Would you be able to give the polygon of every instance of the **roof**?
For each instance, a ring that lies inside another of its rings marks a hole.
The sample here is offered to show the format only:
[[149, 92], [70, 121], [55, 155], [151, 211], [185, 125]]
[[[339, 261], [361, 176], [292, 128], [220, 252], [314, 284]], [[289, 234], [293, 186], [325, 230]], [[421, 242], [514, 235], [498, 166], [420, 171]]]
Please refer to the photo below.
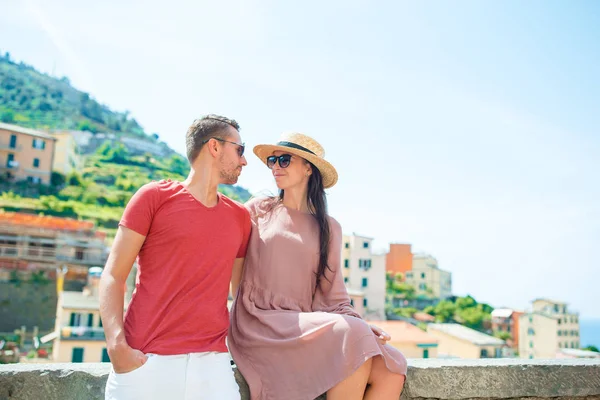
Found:
[[26, 128], [21, 126], [10, 124], [0, 122], [0, 129], [24, 134], [28, 135], [42, 138], [50, 140], [55, 140], [57, 139], [47, 133], [32, 129]]
[[24, 226], [30, 227], [72, 231], [91, 230], [94, 228], [94, 223], [89, 221], [84, 221], [68, 218], [21, 213], [9, 212], [0, 211], [0, 225], [4, 224]]
[[423, 312], [416, 312], [413, 316], [414, 319], [420, 321], [431, 322], [435, 321], [435, 317]]
[[492, 317], [505, 318], [509, 318], [513, 314], [513, 310], [512, 309], [504, 308], [497, 308], [499, 309], [494, 309], [491, 314]]
[[472, 343], [479, 346], [483, 346], [492, 345], [497, 346], [504, 345], [505, 341], [489, 335], [480, 332], [462, 325], [454, 323], [446, 323], [442, 324], [428, 324], [428, 330], [433, 329], [447, 334]]
[[533, 303], [541, 301], [550, 303], [554, 304], [563, 305], [567, 305], [568, 303], [563, 302], [545, 298], [537, 298], [532, 301], [532, 303]]
[[398, 343], [430, 344], [438, 344], [438, 339], [417, 327], [405, 321], [389, 320], [385, 321], [370, 321], [368, 322], [380, 328], [391, 336], [391, 342]]
[[62, 294], [61, 304], [63, 309], [71, 309], [94, 310], [99, 310], [99, 298], [95, 296], [87, 295], [82, 292], [64, 291]]
[[572, 349], [562, 348], [564, 349], [559, 349], [559, 352], [569, 356], [581, 358], [600, 358], [600, 353], [592, 351], [586, 350], [576, 349]]

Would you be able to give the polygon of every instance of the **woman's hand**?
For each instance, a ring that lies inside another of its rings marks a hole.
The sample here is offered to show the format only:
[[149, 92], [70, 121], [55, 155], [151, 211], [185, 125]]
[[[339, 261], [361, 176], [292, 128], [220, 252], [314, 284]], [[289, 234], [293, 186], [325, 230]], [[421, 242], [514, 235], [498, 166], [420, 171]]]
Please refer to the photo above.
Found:
[[385, 332], [380, 328], [374, 325], [370, 325], [370, 327], [375, 335], [376, 335], [381, 344], [384, 344], [391, 339], [391, 336]]

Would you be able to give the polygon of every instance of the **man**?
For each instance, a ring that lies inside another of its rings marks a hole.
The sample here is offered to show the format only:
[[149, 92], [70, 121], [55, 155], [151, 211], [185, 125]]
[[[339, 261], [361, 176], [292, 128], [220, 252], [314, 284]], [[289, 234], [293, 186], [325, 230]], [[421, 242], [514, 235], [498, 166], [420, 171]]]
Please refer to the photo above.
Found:
[[[107, 348], [113, 367], [106, 385], [106, 399], [124, 400], [135, 399], [187, 400], [196, 399], [240, 399], [239, 390], [234, 378], [225, 341], [229, 321], [227, 302], [232, 269], [241, 270], [251, 228], [249, 214], [243, 206], [217, 192], [218, 184], [235, 184], [246, 161], [237, 122], [217, 115], [209, 115], [193, 122], [186, 135], [186, 148], [191, 170], [186, 180], [182, 183], [169, 180], [146, 184], [131, 199], [124, 212], [100, 282], [100, 310], [107, 341]], [[135, 292], [123, 319], [125, 282], [137, 256], [139, 269]]]

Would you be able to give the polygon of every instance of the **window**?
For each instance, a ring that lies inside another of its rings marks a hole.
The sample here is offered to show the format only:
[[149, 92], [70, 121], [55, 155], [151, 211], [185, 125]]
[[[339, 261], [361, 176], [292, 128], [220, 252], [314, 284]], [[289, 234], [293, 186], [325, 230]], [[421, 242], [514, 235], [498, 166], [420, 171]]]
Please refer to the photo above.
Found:
[[345, 248], [349, 248], [350, 246], [349, 242], [346, 242], [345, 244]]
[[562, 321], [561, 319], [558, 319], [558, 325], [561, 325]]
[[365, 288], [368, 286], [368, 278], [362, 278], [362, 287]]
[[488, 353], [487, 349], [481, 349], [480, 354], [480, 358], [488, 358]]
[[106, 347], [102, 349], [102, 354], [101, 361], [104, 362], [110, 362], [110, 359], [108, 355]]
[[72, 362], [75, 363], [82, 363], [83, 361], [84, 352], [84, 348], [82, 348], [76, 347], [72, 349]]
[[528, 331], [528, 335], [535, 335], [534, 329], [533, 328], [529, 328]]
[[420, 283], [419, 286], [419, 290], [425, 290], [427, 289], [427, 285], [423, 283]]
[[349, 268], [349, 261], [350, 260], [346, 259], [344, 261], [344, 266], [345, 268]]
[[348, 281], [348, 277], [344, 277], [344, 283], [347, 283]]
[[16, 148], [17, 136], [15, 135], [11, 135], [9, 147], [13, 149], [15, 149]]
[[529, 357], [529, 359], [533, 359], [534, 358], [533, 354], [530, 354]]
[[533, 341], [530, 341], [529, 343], [529, 347], [532, 348], [534, 347], [534, 345]]
[[510, 333], [511, 331], [511, 327], [512, 326], [508, 325], [506, 331]]
[[39, 158], [34, 158], [33, 161], [33, 167], [35, 168], [39, 168], [40, 162]]
[[87, 326], [89, 327], [93, 327], [93, 319], [94, 315], [91, 313], [89, 313], [88, 316]]
[[421, 278], [424, 279], [425, 279], [425, 274], [423, 271], [421, 274]]
[[103, 318], [99, 317], [99, 327], [103, 327], [102, 319]]
[[363, 305], [366, 309], [368, 302], [366, 298], [364, 298], [363, 301]]
[[562, 336], [562, 332], [560, 329], [558, 332], [558, 336]]
[[369, 243], [368, 242], [364, 242], [363, 244], [363, 248], [368, 248], [369, 247]]
[[45, 148], [45, 141], [41, 139], [33, 139], [32, 144], [32, 148], [42, 150], [46, 149]]
[[11, 153], [9, 154], [8, 155], [6, 167], [8, 168], [12, 168], [14, 165], [14, 154]]
[[81, 326], [81, 314], [77, 313], [71, 313], [70, 320], [70, 324], [69, 326], [73, 327], [77, 326]]
[[429, 358], [429, 351], [428, 349], [424, 349], [423, 352], [423, 357], [424, 359]]
[[533, 316], [529, 316], [529, 322], [532, 323], [533, 323]]
[[351, 306], [354, 306], [354, 301], [352, 298], [350, 301]]
[[406, 278], [411, 278], [413, 277], [413, 273], [411, 272], [407, 272], [406, 274]]

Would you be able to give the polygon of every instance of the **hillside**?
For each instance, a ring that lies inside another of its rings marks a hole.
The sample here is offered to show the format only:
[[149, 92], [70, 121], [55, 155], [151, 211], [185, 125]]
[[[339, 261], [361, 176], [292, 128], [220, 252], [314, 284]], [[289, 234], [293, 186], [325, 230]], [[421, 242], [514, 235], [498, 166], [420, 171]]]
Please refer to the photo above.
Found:
[[[185, 158], [168, 147], [166, 143], [159, 142], [157, 134], [147, 134], [135, 119], [131, 118], [127, 112], [122, 113], [113, 111], [95, 101], [91, 96], [72, 87], [67, 78], [57, 79], [41, 73], [26, 64], [12, 62], [8, 54], [0, 57], [0, 121], [46, 131], [59, 130], [71, 130], [75, 136], [89, 131], [94, 137], [113, 136], [117, 138], [133, 137], [159, 145], [160, 151], [155, 154], [141, 154], [128, 147], [123, 141], [116, 140], [90, 148], [82, 149], [83, 169], [66, 176], [53, 172], [51, 185], [35, 185], [25, 182], [1, 182], [0, 208], [11, 211], [29, 212], [93, 220], [101, 228], [113, 234], [125, 206], [135, 191], [144, 184], [152, 180], [169, 179], [184, 180], [189, 170], [189, 165]], [[243, 202], [250, 198], [250, 192], [239, 186], [223, 186], [218, 190], [234, 199]]]

